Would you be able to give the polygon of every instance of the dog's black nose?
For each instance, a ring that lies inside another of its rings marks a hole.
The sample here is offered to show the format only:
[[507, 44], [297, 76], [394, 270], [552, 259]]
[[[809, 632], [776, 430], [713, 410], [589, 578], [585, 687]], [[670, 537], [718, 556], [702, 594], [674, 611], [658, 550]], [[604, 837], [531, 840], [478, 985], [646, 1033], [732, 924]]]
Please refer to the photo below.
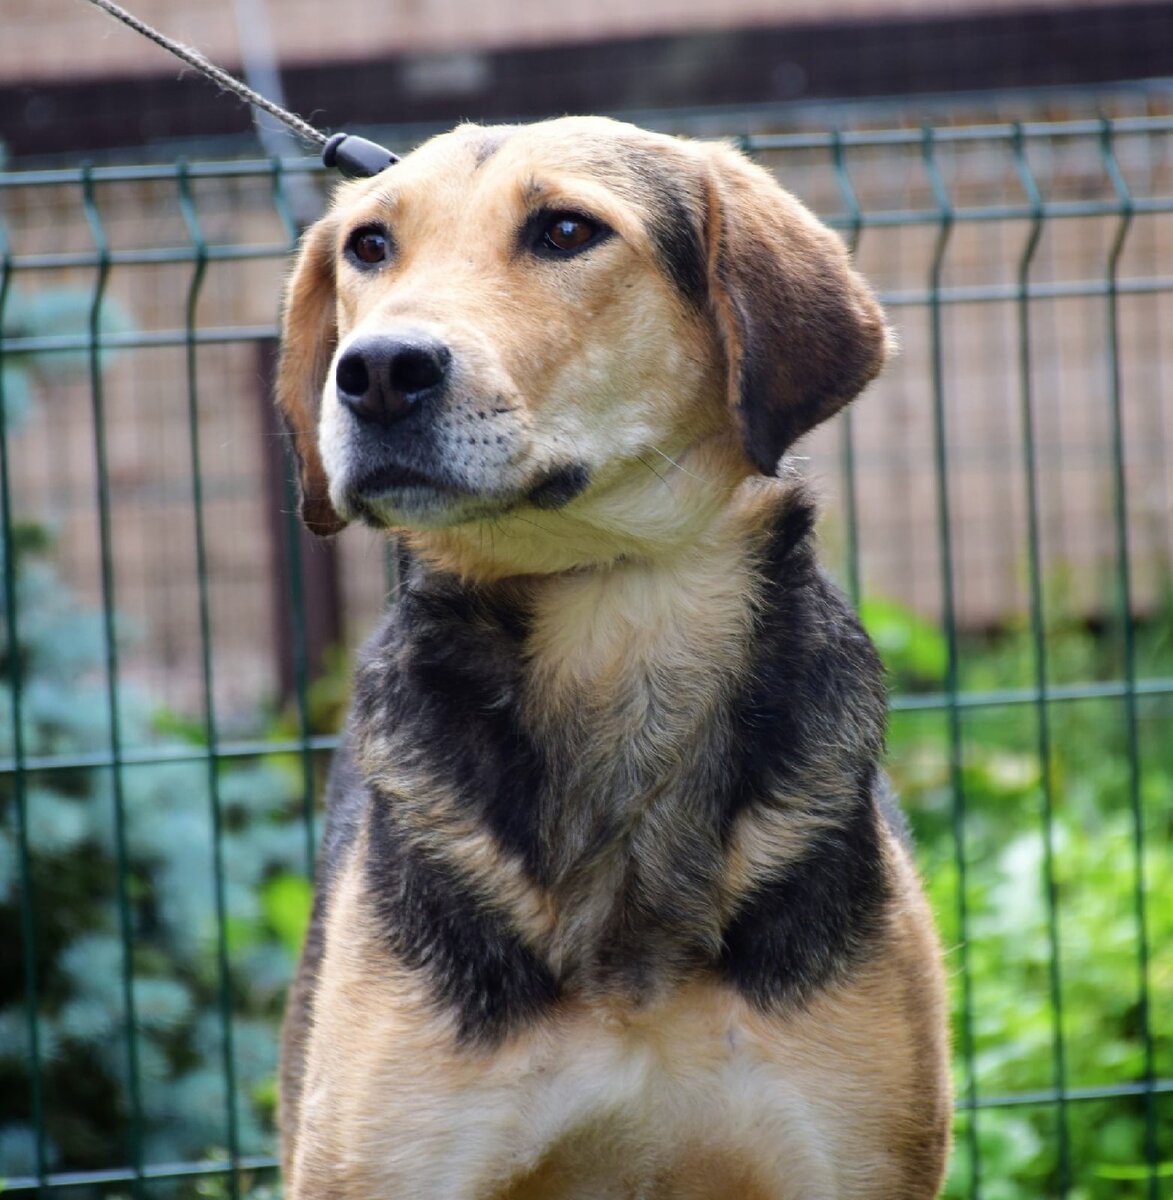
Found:
[[339, 360], [336, 369], [336, 383], [339, 400], [359, 419], [387, 424], [401, 419], [429, 396], [439, 391], [447, 379], [451, 353], [444, 344], [425, 338], [401, 339], [388, 337], [364, 339], [352, 345]]

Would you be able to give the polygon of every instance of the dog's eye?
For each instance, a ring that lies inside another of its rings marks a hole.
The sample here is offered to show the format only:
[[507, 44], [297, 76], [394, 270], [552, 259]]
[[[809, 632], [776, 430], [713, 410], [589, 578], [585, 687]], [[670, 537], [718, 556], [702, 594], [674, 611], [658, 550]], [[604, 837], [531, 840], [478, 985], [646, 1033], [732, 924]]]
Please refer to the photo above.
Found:
[[377, 265], [389, 259], [391, 248], [390, 239], [385, 230], [376, 226], [367, 226], [356, 230], [350, 237], [347, 244], [348, 251], [360, 263], [367, 265]]
[[596, 221], [577, 213], [560, 212], [546, 215], [540, 226], [540, 248], [558, 255], [566, 255], [578, 252], [601, 240], [611, 232], [607, 227]]

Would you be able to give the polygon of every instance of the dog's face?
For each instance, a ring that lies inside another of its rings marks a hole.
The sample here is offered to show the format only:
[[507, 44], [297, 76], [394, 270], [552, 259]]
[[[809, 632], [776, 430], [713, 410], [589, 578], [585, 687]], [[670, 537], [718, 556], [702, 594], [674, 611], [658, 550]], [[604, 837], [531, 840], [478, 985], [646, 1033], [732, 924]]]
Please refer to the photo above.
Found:
[[853, 397], [880, 368], [886, 344], [882, 316], [837, 239], [761, 171], [724, 146], [682, 142], [602, 119], [573, 118], [520, 128], [463, 127], [429, 142], [387, 172], [340, 188], [330, 211], [307, 235], [288, 295], [278, 395], [302, 460], [303, 516], [317, 532], [332, 532], [350, 519], [412, 532], [417, 543], [470, 574], [556, 570], [681, 541], [755, 468], [771, 475], [787, 445]]

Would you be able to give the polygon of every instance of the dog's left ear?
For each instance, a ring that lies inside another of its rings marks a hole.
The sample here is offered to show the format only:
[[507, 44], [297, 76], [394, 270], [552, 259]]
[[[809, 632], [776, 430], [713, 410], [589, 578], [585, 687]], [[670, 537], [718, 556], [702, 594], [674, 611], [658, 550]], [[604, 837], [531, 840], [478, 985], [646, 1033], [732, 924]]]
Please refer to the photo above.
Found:
[[292, 439], [298, 460], [302, 518], [307, 527], [314, 533], [324, 537], [340, 531], [346, 524], [333, 507], [328, 494], [328, 483], [317, 445], [317, 418], [326, 374], [337, 343], [335, 284], [335, 223], [328, 215], [309, 229], [304, 235], [296, 265], [287, 287], [282, 320], [281, 352], [276, 384], [276, 400]]
[[728, 147], [713, 147], [706, 187], [709, 298], [728, 363], [728, 401], [748, 457], [764, 474], [773, 475], [783, 453], [797, 439], [851, 401], [880, 370], [889, 344], [883, 314], [867, 283], [853, 269], [843, 243], [767, 173]]

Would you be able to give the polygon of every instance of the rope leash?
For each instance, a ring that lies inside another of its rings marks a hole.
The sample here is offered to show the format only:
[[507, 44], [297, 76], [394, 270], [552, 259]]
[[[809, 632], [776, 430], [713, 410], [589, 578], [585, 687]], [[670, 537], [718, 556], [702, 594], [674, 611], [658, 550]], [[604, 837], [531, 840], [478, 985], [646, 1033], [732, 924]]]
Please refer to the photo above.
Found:
[[328, 136], [295, 114], [282, 108], [214, 64], [197, 51], [163, 34], [110, 0], [88, 0], [94, 5], [170, 53], [244, 102], [262, 110], [283, 123], [305, 142], [321, 149], [322, 162], [329, 168], [337, 169], [348, 178], [371, 177], [399, 161], [398, 156], [372, 141], [342, 132]]

